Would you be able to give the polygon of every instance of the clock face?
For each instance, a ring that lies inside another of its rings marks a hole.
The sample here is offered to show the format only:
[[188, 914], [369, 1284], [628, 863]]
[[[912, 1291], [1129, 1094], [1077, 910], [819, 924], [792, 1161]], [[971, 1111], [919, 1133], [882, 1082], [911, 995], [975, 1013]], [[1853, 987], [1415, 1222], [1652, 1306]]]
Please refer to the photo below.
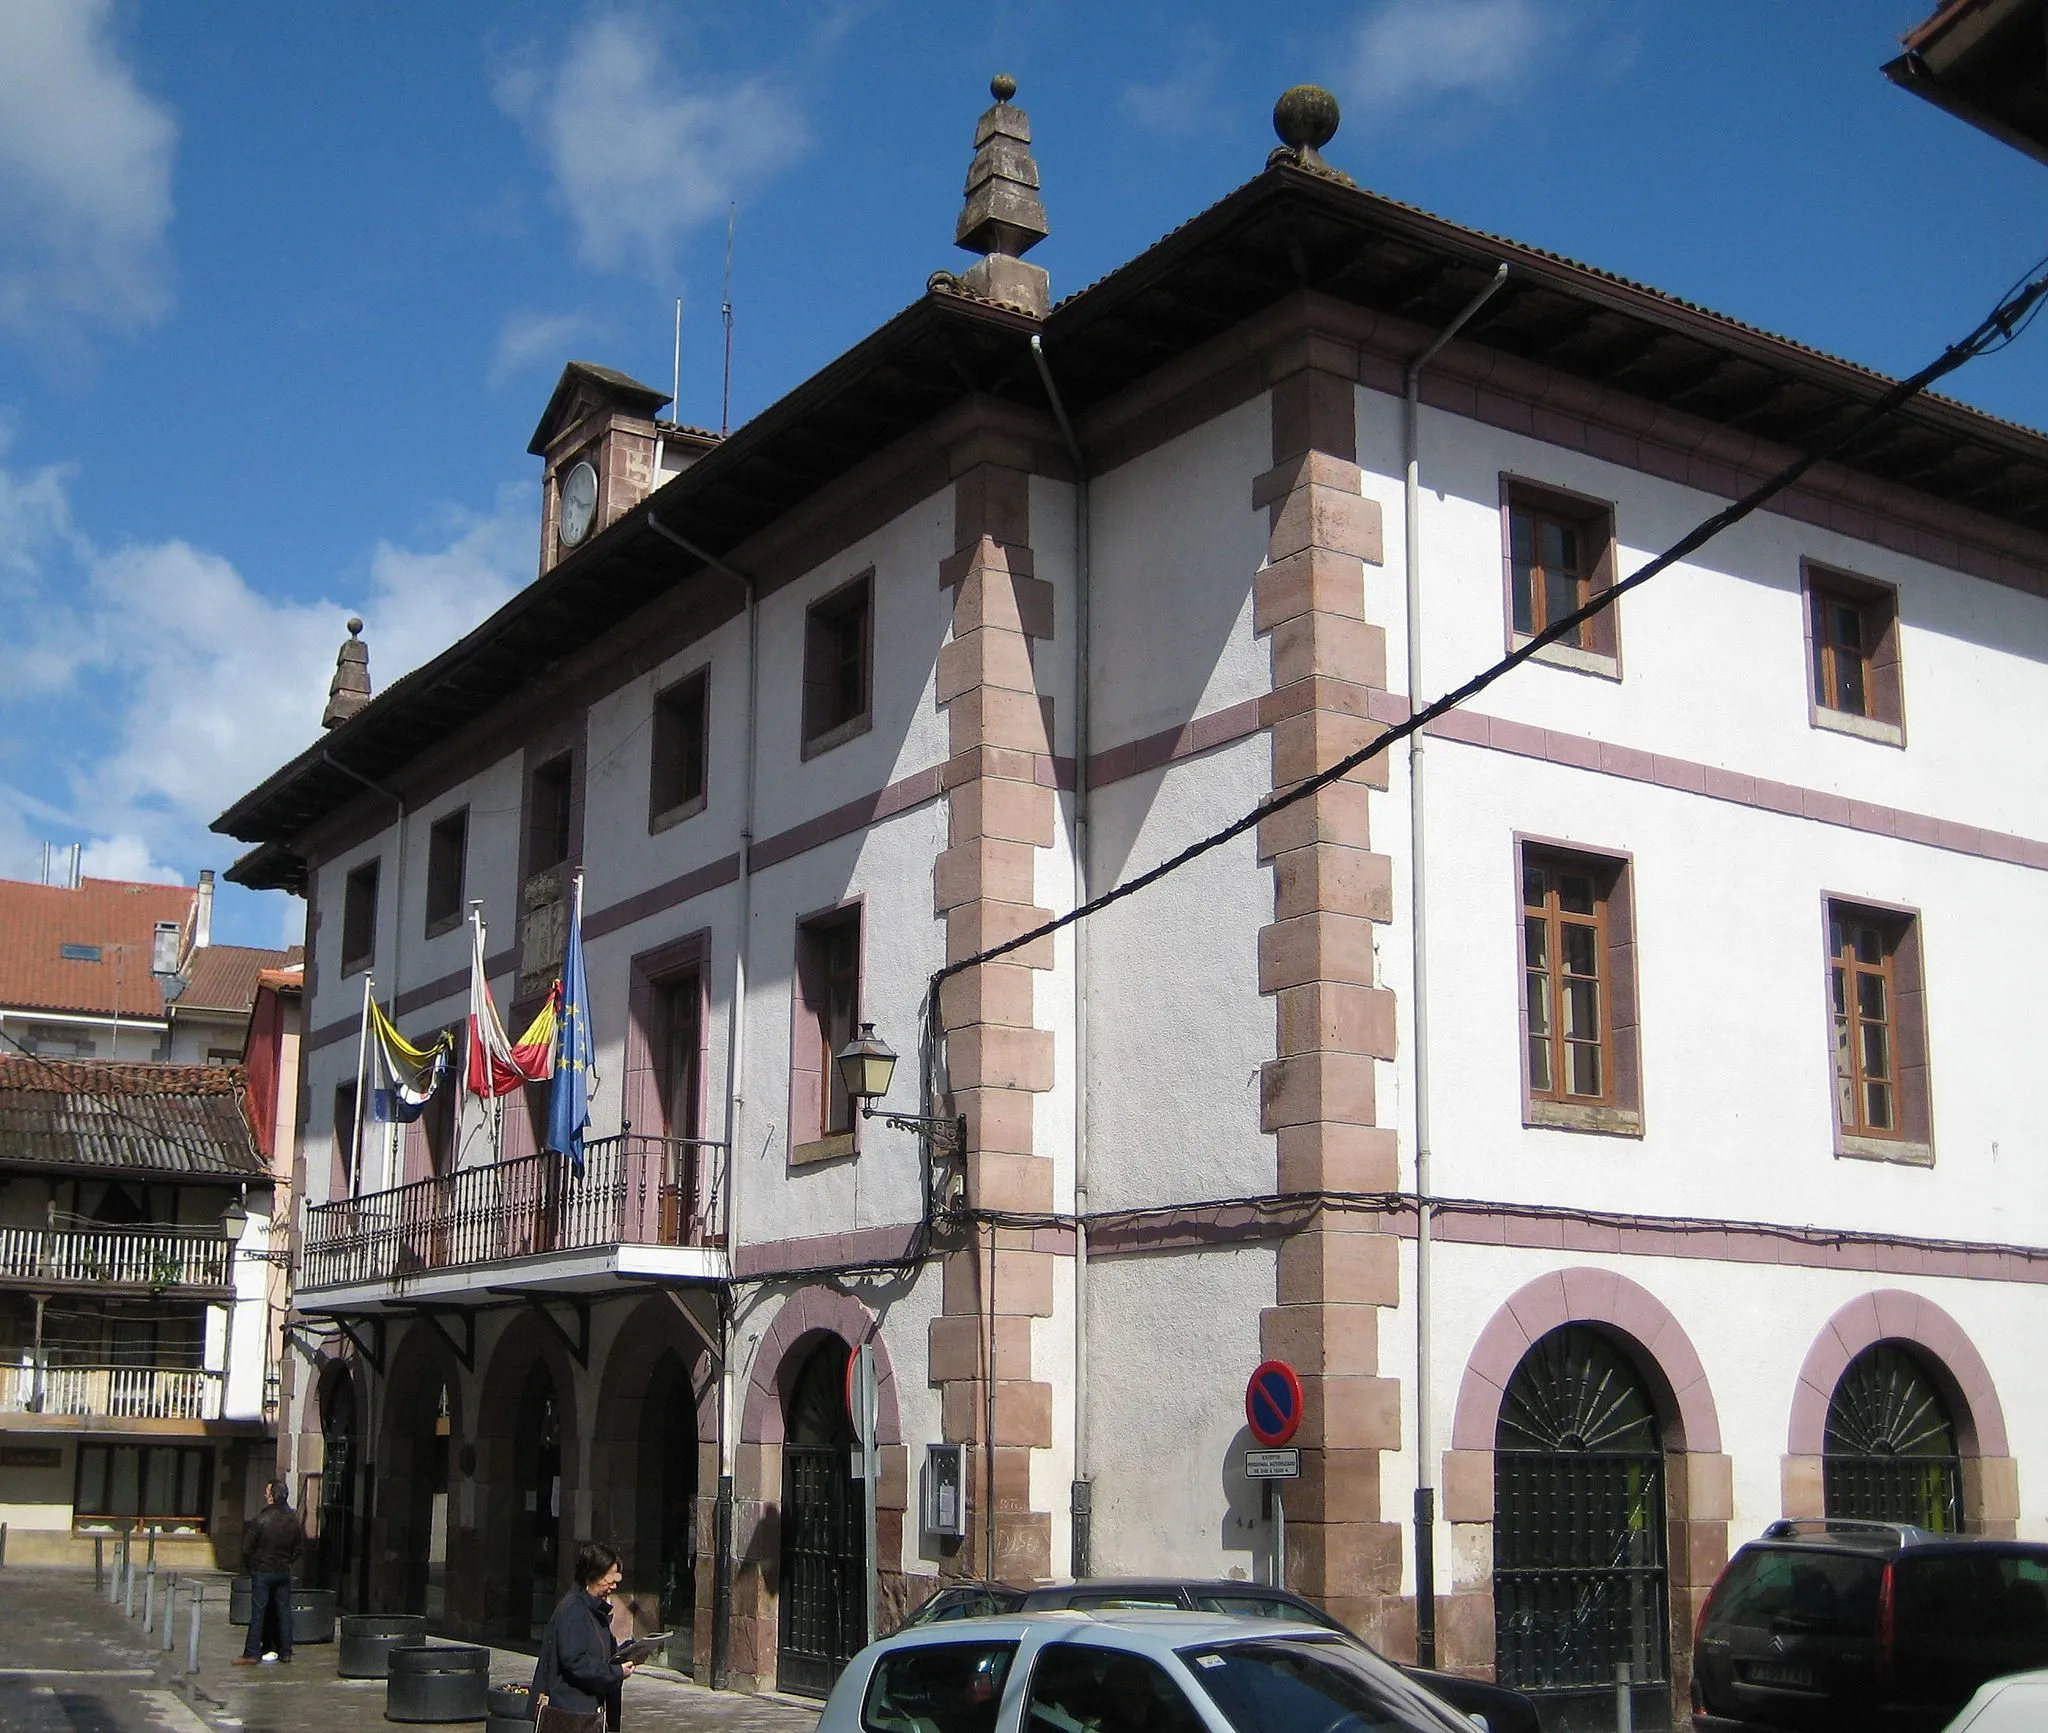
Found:
[[563, 479], [560, 498], [560, 539], [564, 546], [578, 546], [587, 536], [593, 523], [597, 497], [597, 475], [592, 465], [586, 460], [577, 462]]

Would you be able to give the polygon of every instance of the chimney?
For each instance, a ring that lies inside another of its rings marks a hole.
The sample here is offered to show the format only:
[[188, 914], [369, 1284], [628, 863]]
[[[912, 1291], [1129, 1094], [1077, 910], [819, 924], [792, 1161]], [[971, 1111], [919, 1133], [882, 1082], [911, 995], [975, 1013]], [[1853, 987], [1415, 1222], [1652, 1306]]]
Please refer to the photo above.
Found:
[[359, 639], [364, 623], [359, 617], [351, 617], [347, 623], [349, 635], [338, 651], [336, 669], [322, 721], [323, 729], [332, 729], [351, 718], [369, 703], [372, 693], [369, 671], [367, 646]]
[[215, 887], [215, 875], [212, 869], [202, 869], [199, 874], [195, 900], [194, 951], [210, 946]]
[[[541, 572], [591, 541], [649, 495], [679, 464], [681, 446], [693, 444], [708, 450], [715, 438], [656, 423], [656, 412], [670, 401], [668, 396], [617, 371], [582, 361], [567, 364], [527, 449], [544, 460]], [[667, 446], [678, 443], [677, 461], [671, 461]]]
[[967, 174], [964, 206], [956, 226], [956, 245], [984, 256], [957, 280], [966, 293], [1009, 305], [1043, 319], [1050, 310], [1049, 275], [1043, 268], [1023, 261], [1022, 256], [1048, 234], [1038, 169], [1029, 149], [1031, 134], [1027, 113], [1010, 103], [1017, 89], [1015, 78], [1000, 73], [989, 84], [996, 103], [980, 117], [975, 134], [975, 154]]

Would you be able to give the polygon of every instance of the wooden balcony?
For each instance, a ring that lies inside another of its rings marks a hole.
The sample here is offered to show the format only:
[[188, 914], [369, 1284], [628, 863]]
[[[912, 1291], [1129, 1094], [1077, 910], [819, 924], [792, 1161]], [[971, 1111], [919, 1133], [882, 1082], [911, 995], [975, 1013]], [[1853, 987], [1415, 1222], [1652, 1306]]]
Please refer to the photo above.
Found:
[[0, 1413], [38, 1413], [48, 1416], [142, 1420], [216, 1420], [221, 1417], [223, 1380], [220, 1372], [182, 1368], [94, 1366], [47, 1366], [41, 1369], [17, 1364], [0, 1367]]
[[186, 1288], [225, 1292], [231, 1287], [233, 1246], [219, 1231], [160, 1228], [66, 1228], [0, 1226], [0, 1282], [57, 1289], [79, 1287], [130, 1289], [158, 1293]]
[[308, 1209], [297, 1289], [302, 1296], [327, 1289], [396, 1284], [435, 1273], [622, 1246], [711, 1248], [725, 1245], [726, 1153], [717, 1146], [630, 1134], [588, 1142], [582, 1177], [574, 1176], [565, 1158], [547, 1153], [458, 1169], [451, 1174]]

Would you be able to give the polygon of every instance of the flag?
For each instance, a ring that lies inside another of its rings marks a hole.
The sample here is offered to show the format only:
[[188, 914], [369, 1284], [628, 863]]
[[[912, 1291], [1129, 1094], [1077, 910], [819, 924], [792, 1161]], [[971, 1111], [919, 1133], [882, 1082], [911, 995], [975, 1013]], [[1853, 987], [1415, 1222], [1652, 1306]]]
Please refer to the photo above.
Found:
[[509, 1040], [491, 996], [484, 965], [484, 931], [480, 910], [472, 915], [472, 958], [465, 1086], [472, 1093], [484, 1098], [506, 1095], [529, 1083], [544, 1081], [554, 1072], [556, 1061], [558, 992], [551, 993], [517, 1044]]
[[566, 943], [561, 991], [560, 1034], [552, 1086], [546, 1148], [567, 1156], [574, 1174], [581, 1178], [584, 1165], [584, 1134], [589, 1122], [589, 1095], [594, 1076], [595, 1053], [588, 1013], [587, 986], [581, 930], [582, 877], [577, 875]]
[[419, 1118], [447, 1077], [452, 1038], [444, 1032], [429, 1048], [420, 1048], [407, 1041], [373, 999], [369, 1005], [371, 1045], [377, 1080], [371, 1096], [371, 1119], [383, 1123], [411, 1123]]

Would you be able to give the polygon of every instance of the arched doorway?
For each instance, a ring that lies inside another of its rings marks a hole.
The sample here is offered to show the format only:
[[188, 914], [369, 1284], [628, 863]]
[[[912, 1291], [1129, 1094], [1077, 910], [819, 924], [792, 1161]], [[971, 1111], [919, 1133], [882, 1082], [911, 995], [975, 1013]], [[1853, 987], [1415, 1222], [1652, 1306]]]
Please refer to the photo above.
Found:
[[662, 1629], [676, 1633], [667, 1653], [678, 1662], [693, 1656], [696, 1583], [698, 1464], [699, 1453], [697, 1399], [684, 1361], [672, 1348], [657, 1359], [641, 1408], [636, 1511], [637, 1525], [634, 1582], [653, 1586], [659, 1598], [657, 1617]]
[[1495, 1440], [1494, 1582], [1497, 1676], [1501, 1682], [1543, 1696], [1548, 1728], [1590, 1726], [1611, 1727], [1617, 1667], [1626, 1663], [1637, 1693], [1637, 1725], [1662, 1727], [1669, 1718], [1669, 1671], [1663, 1439], [1650, 1389], [1631, 1361], [1607, 1335], [1585, 1325], [1569, 1324], [1546, 1333], [1523, 1354], [1501, 1400]]
[[1962, 1473], [1956, 1426], [1951, 1411], [1924, 1362], [1899, 1343], [1885, 1340], [1867, 1348], [1851, 1361], [1837, 1382], [1828, 1408], [1823, 1445], [1824, 1508], [1826, 1516], [1909, 1523], [1943, 1534], [1962, 1530]]
[[843, 1666], [865, 1643], [864, 1537], [861, 1509], [851, 1482], [853, 1436], [844, 1393], [849, 1351], [845, 1341], [829, 1336], [809, 1352], [788, 1396], [784, 1433], [778, 1682], [783, 1690], [821, 1697], [829, 1693]]
[[516, 1506], [512, 1526], [509, 1580], [509, 1627], [514, 1635], [537, 1641], [544, 1633], [559, 1594], [562, 1499], [562, 1413], [552, 1377], [544, 1363], [535, 1360], [528, 1372], [518, 1402], [514, 1432]]
[[394, 1402], [389, 1433], [389, 1464], [384, 1501], [391, 1527], [391, 1550], [397, 1571], [394, 1610], [439, 1619], [444, 1618], [451, 1452], [451, 1399], [448, 1384], [437, 1376], [410, 1384], [402, 1401]]
[[355, 1381], [345, 1365], [332, 1367], [321, 1390], [322, 1469], [317, 1505], [318, 1536], [314, 1564], [317, 1585], [338, 1592], [345, 1606], [356, 1611], [359, 1595], [351, 1577], [358, 1554], [356, 1481], [359, 1471], [359, 1420]]

